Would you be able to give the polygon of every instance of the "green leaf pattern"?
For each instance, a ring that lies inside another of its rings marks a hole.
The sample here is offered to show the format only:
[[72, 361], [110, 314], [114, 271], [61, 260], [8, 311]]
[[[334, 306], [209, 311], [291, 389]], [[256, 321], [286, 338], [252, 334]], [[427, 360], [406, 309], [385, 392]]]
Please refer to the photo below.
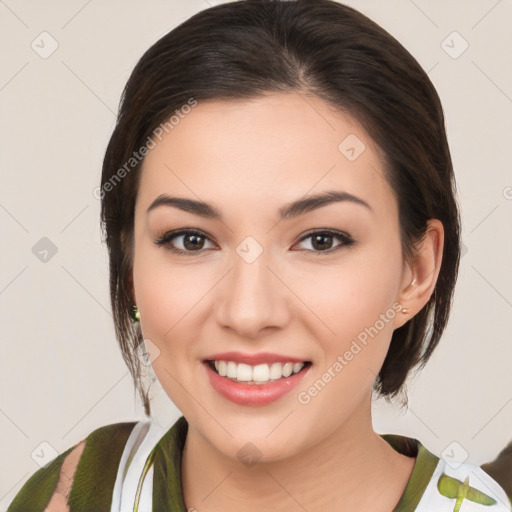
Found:
[[437, 487], [440, 493], [447, 498], [456, 499], [456, 500], [453, 512], [459, 512], [464, 499], [480, 504], [490, 506], [496, 504], [496, 500], [477, 489], [469, 485], [469, 476], [465, 478], [464, 482], [449, 476], [443, 473], [438, 481]]

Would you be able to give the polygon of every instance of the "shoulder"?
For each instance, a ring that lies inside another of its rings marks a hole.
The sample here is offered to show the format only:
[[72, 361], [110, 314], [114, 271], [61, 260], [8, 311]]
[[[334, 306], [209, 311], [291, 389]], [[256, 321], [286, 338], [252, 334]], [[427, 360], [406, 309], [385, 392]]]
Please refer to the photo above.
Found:
[[68, 503], [72, 510], [109, 510], [118, 467], [125, 445], [137, 422], [125, 422], [103, 426], [93, 431], [83, 440], [60, 454], [30, 477], [17, 494], [6, 512], [58, 512], [68, 510]]
[[494, 461], [483, 464], [481, 467], [485, 472], [500, 484], [507, 494], [509, 498], [512, 502], [512, 442], [510, 442], [499, 454]]
[[[510, 496], [501, 482], [512, 479], [512, 466], [508, 460], [508, 465], [502, 460], [507, 457], [498, 458], [501, 463], [498, 467], [493, 465], [494, 473], [484, 471], [485, 467], [480, 467], [469, 462], [459, 462], [449, 456], [439, 457], [429, 450], [417, 439], [394, 434], [386, 434], [382, 436], [397, 450], [404, 455], [416, 457], [414, 468], [401, 500], [394, 512], [433, 512], [450, 512], [462, 510], [469, 512], [511, 512], [512, 506]], [[494, 474], [501, 474], [501, 480], [493, 478]], [[512, 442], [510, 448], [512, 452]]]
[[482, 464], [481, 468], [501, 486], [507, 494], [512, 504], [512, 440], [499, 454], [493, 461]]

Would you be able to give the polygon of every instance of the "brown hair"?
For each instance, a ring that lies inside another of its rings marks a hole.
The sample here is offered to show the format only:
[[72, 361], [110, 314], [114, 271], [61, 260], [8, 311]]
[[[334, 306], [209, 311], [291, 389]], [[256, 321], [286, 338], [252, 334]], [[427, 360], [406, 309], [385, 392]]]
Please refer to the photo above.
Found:
[[434, 292], [424, 308], [404, 325], [393, 332], [390, 347], [373, 389], [386, 398], [396, 396], [403, 387], [410, 370], [423, 368], [437, 345], [448, 321], [460, 259], [460, 218], [455, 193], [455, 181], [445, 130], [442, 106], [433, 84], [417, 62], [401, 44], [381, 27], [354, 9], [330, 0], [241, 0], [206, 9], [196, 14], [165, 35], [146, 51], [135, 67], [123, 91], [116, 125], [108, 145], [103, 163], [101, 195], [101, 218], [110, 260], [110, 288], [116, 336], [148, 415], [150, 411], [148, 395], [141, 385], [141, 364], [135, 353], [142, 340], [141, 328], [130, 320], [133, 301], [129, 279], [132, 267], [134, 211], [142, 158], [134, 156], [157, 128], [192, 98], [196, 101], [211, 99], [250, 99], [266, 93], [283, 92], [313, 94], [358, 120], [382, 150], [385, 162], [385, 176], [397, 196], [403, 256], [408, 261], [426, 232], [427, 220], [435, 218], [442, 222], [445, 234], [442, 264]]

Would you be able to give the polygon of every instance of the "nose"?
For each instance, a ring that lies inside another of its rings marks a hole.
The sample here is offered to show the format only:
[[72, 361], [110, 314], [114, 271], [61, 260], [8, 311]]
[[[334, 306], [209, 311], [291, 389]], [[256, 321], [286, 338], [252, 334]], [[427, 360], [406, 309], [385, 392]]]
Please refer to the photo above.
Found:
[[217, 320], [221, 327], [234, 331], [240, 337], [254, 340], [259, 337], [262, 333], [284, 328], [290, 320], [290, 309], [291, 293], [279, 277], [264, 251], [255, 261], [249, 262], [234, 252], [232, 269], [225, 278], [218, 298], [219, 302], [216, 310]]

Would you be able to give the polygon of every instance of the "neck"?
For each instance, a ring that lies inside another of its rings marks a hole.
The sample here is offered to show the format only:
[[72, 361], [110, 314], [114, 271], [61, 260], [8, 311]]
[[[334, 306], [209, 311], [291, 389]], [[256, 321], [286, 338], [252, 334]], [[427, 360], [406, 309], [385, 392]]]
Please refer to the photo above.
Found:
[[202, 512], [207, 512], [216, 510], [246, 512], [263, 509], [288, 512], [292, 509], [305, 509], [309, 512], [332, 509], [332, 504], [336, 502], [336, 510], [340, 512], [363, 510], [370, 512], [391, 512], [398, 502], [408, 482], [415, 460], [398, 453], [373, 430], [371, 418], [371, 400], [361, 407], [342, 425], [327, 438], [296, 455], [283, 460], [267, 463], [260, 462], [248, 468], [239, 461], [227, 458], [208, 443], [189, 425], [182, 461], [182, 485], [187, 510], [195, 509]]

